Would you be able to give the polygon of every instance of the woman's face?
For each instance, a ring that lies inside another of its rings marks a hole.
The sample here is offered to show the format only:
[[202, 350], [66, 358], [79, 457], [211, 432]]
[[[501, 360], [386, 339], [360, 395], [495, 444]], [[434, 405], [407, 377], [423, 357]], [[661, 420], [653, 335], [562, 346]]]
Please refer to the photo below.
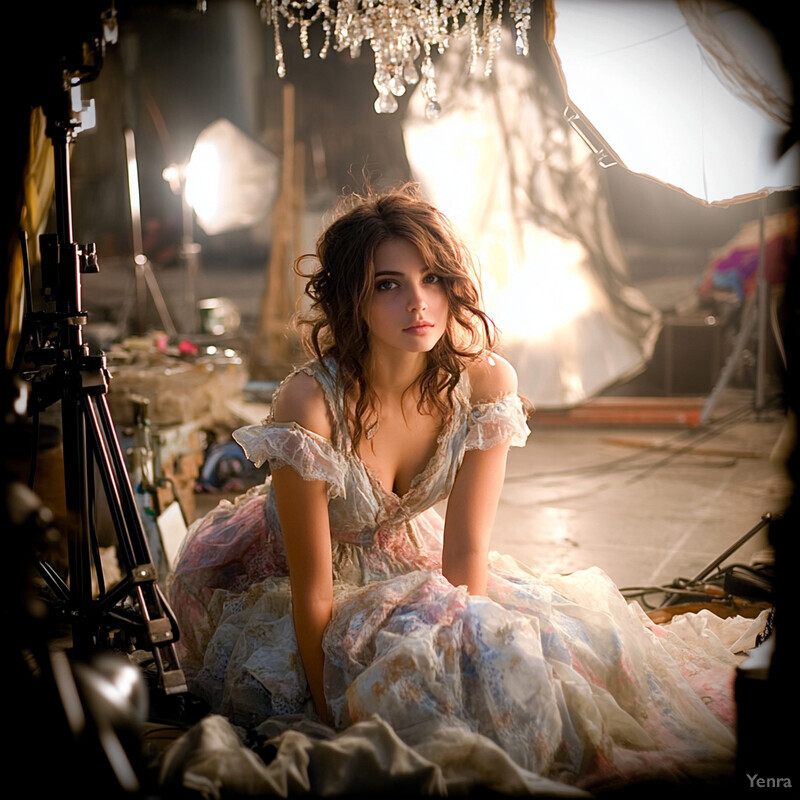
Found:
[[366, 316], [371, 350], [383, 348], [419, 353], [430, 351], [445, 333], [449, 315], [447, 295], [441, 279], [429, 271], [415, 245], [403, 239], [392, 239], [381, 244], [376, 251], [374, 261], [373, 292]]

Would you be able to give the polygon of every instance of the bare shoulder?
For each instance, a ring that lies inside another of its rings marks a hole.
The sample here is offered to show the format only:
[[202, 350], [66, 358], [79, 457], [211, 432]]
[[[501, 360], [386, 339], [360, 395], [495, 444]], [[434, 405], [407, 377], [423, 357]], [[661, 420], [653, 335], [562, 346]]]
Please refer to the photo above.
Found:
[[296, 422], [303, 427], [326, 438], [331, 438], [332, 426], [327, 399], [319, 382], [311, 375], [303, 371], [296, 371], [284, 381], [274, 400], [273, 411], [273, 419], [278, 422]]
[[518, 388], [517, 374], [512, 365], [504, 358], [488, 351], [468, 367], [468, 372], [472, 394], [472, 403], [486, 402], [517, 392]]

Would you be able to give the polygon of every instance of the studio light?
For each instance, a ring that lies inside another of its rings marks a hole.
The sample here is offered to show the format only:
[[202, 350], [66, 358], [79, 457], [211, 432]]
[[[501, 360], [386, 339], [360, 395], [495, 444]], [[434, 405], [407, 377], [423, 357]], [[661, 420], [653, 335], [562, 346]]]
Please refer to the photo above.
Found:
[[700, 3], [672, 0], [549, 0], [552, 36], [550, 48], [569, 102], [568, 118], [586, 137], [595, 139], [595, 152], [606, 152], [625, 168], [685, 193], [704, 204], [726, 206], [795, 187], [800, 169], [800, 149], [797, 144], [783, 153], [780, 146], [791, 126], [791, 82], [783, 67], [776, 40], [747, 9], [735, 3], [716, 0]]
[[266, 223], [278, 192], [280, 175], [280, 159], [223, 117], [210, 124], [197, 136], [188, 162], [184, 165], [172, 164], [161, 173], [175, 193], [182, 195], [203, 231], [210, 236]]
[[783, 61], [775, 32], [766, 29], [747, 7], [723, 0], [692, 2], [685, 0], [548, 0], [550, 48], [567, 99], [566, 118], [588, 143], [603, 167], [606, 158], [638, 175], [660, 183], [706, 205], [723, 207], [759, 200], [761, 237], [756, 302], [748, 307], [731, 355], [703, 409], [702, 422], [708, 421], [713, 406], [726, 385], [755, 328], [757, 349], [756, 408], [765, 407], [765, 350], [771, 290], [766, 280], [765, 203], [774, 192], [797, 190], [800, 171], [800, 147], [792, 118], [792, 83]]
[[186, 301], [191, 319], [190, 330], [195, 331], [198, 324], [197, 315], [205, 312], [197, 307], [196, 286], [200, 268], [200, 244], [195, 241], [195, 220], [205, 234], [211, 236], [267, 224], [279, 190], [281, 160], [224, 117], [205, 127], [196, 139], [187, 163], [168, 165], [161, 174], [174, 194], [180, 197], [182, 208], [182, 256], [187, 268]]

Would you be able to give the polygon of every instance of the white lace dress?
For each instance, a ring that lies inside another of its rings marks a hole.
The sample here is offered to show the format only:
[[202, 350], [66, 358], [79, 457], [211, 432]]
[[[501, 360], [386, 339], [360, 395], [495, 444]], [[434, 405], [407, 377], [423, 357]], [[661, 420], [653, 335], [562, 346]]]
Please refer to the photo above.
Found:
[[[683, 771], [729, 761], [734, 751], [732, 684], [736, 660], [730, 649], [703, 635], [704, 618], [692, 618], [684, 634], [653, 624], [637, 605], [628, 603], [601, 570], [591, 569], [567, 575], [539, 574], [510, 557], [491, 553], [487, 597], [469, 596], [463, 587], [452, 586], [441, 574], [442, 518], [433, 506], [447, 496], [466, 450], [487, 449], [502, 441], [524, 446], [529, 432], [519, 398], [513, 395], [472, 407], [466, 375], [457, 388], [455, 409], [441, 432], [436, 453], [403, 497], [385, 490], [350, 446], [333, 366], [314, 362], [303, 368], [322, 384], [337, 424], [331, 442], [295, 424], [271, 421], [238, 430], [235, 436], [255, 464], [289, 465], [305, 478], [327, 480], [334, 566], [335, 611], [324, 636], [326, 699], [337, 731], [364, 720], [380, 718], [405, 742], [423, 750], [426, 739], [455, 746], [476, 736], [493, 741], [523, 770], [580, 787], [637, 775]], [[191, 690], [235, 724], [251, 728], [276, 715], [314, 715], [291, 619], [288, 571], [270, 480], [231, 503], [226, 501], [192, 526], [169, 583], [169, 597], [181, 627], [180, 652]]]

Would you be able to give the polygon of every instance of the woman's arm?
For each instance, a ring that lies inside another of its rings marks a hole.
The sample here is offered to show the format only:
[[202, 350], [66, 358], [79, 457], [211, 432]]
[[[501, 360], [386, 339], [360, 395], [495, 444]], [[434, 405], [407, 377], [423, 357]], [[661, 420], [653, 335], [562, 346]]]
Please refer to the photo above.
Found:
[[503, 484], [508, 445], [500, 444], [487, 451], [473, 450], [466, 453], [449, 498], [446, 513], [442, 567], [444, 575], [453, 586], [466, 585], [470, 594], [483, 595], [486, 591], [489, 545], [501, 489]]
[[[509, 443], [503, 442], [487, 450], [469, 450], [465, 454], [448, 500], [445, 522], [442, 568], [444, 576], [454, 585], [466, 585], [470, 594], [483, 595], [486, 591], [489, 546], [498, 503], [504, 480]], [[496, 356], [488, 356], [469, 369], [474, 403], [486, 402], [517, 391], [517, 380], [515, 371], [505, 360]]]
[[[322, 647], [323, 633], [331, 617], [333, 600], [331, 543], [327, 502], [327, 482], [319, 480], [306, 481], [292, 467], [282, 467], [272, 473], [273, 488], [289, 567], [294, 627], [303, 666], [318, 716], [325, 724], [329, 721], [323, 687], [323, 673], [324, 659]], [[331, 430], [325, 399], [319, 386], [311, 376], [299, 373], [282, 387], [275, 404], [274, 417], [277, 421], [295, 421], [307, 429], [330, 438]]]
[[283, 534], [290, 576], [294, 627], [304, 669], [317, 713], [323, 722], [328, 722], [327, 708], [323, 688], [323, 664], [322, 636], [331, 617], [333, 600], [331, 551], [327, 505], [327, 484], [323, 481], [306, 481], [289, 466], [275, 470], [272, 477], [278, 513]]

